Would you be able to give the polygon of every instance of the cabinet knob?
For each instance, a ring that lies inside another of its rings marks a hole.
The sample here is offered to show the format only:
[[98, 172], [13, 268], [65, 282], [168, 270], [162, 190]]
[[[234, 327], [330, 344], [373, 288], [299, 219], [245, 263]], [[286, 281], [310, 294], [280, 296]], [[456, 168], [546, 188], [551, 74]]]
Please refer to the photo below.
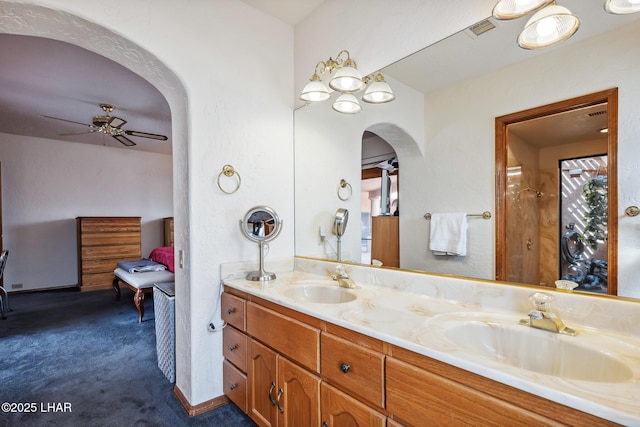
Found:
[[234, 344], [234, 345], [229, 346], [229, 350], [232, 351], [236, 350], [238, 347], [238, 346]]
[[230, 315], [234, 313], [236, 311], [235, 308], [229, 308], [227, 311], [228, 314]]
[[340, 367], [343, 372], [345, 374], [349, 372], [350, 368], [350, 364], [346, 363], [341, 363]]
[[329, 427], [329, 425], [327, 421], [325, 421], [322, 423], [322, 427]]
[[229, 390], [234, 390], [237, 386], [236, 384], [230, 384], [229, 388], [231, 389]]

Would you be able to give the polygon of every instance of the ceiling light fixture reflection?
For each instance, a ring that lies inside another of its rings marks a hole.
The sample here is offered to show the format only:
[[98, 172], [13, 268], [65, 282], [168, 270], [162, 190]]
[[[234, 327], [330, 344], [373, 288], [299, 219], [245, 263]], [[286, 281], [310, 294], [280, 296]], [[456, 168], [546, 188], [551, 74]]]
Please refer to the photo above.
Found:
[[640, 11], [640, 0], [605, 0], [604, 8], [606, 12], [613, 14], [628, 14], [638, 12]]
[[500, 0], [494, 8], [492, 14], [496, 19], [505, 20], [515, 19], [536, 11], [547, 5], [551, 4], [554, 0]]
[[571, 13], [567, 8], [556, 5], [554, 1], [553, 4], [542, 9], [537, 12], [531, 17], [518, 37], [517, 41], [519, 46], [525, 49], [538, 49], [550, 46], [556, 44], [569, 38], [578, 30], [580, 23], [579, 18]]
[[360, 112], [362, 108], [353, 94], [362, 90], [371, 82], [362, 98], [365, 103], [378, 104], [393, 101], [396, 97], [380, 72], [376, 76], [370, 75], [363, 78], [357, 70], [356, 62], [352, 60], [348, 51], [343, 50], [338, 53], [335, 60], [331, 57], [325, 61], [319, 61], [315, 68], [314, 73], [300, 95], [300, 99], [307, 102], [317, 102], [326, 100], [331, 97], [331, 92], [322, 81], [322, 75], [327, 73], [329, 82], [328, 86], [340, 94], [332, 106], [335, 111], [346, 114], [355, 114]]

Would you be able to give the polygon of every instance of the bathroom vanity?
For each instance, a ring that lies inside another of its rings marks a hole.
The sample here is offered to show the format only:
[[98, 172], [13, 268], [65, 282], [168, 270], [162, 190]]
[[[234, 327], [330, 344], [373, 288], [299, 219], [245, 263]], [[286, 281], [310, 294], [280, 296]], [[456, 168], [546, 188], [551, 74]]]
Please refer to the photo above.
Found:
[[[278, 273], [278, 279], [260, 283], [244, 279], [244, 272], [223, 270], [222, 318], [228, 323], [224, 330], [224, 393], [260, 426], [304, 425], [325, 426], [346, 425], [375, 426], [476, 424], [481, 425], [640, 425], [639, 341], [635, 326], [621, 334], [597, 331], [575, 311], [591, 303], [591, 318], [604, 305], [617, 303], [617, 315], [625, 316], [638, 311], [634, 302], [559, 293], [557, 312], [579, 332], [575, 338], [519, 326], [518, 317], [527, 317], [530, 288], [417, 273], [345, 265], [357, 289], [341, 288], [330, 278], [338, 263], [296, 258], [294, 271]], [[590, 359], [591, 366], [571, 360], [564, 364], [551, 353], [540, 358], [551, 363], [528, 365], [529, 342], [537, 352], [545, 352], [545, 342], [562, 349], [561, 357]], [[482, 353], [483, 339], [495, 340], [495, 330], [506, 336], [506, 344], [518, 347], [494, 358]], [[528, 360], [518, 360], [516, 365], [497, 360], [515, 358], [518, 354]]]

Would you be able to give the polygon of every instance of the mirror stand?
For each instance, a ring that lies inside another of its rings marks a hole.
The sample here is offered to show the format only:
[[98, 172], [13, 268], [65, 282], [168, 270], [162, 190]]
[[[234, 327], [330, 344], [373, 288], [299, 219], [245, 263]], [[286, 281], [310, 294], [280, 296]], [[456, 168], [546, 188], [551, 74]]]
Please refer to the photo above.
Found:
[[252, 281], [268, 281], [272, 280], [276, 278], [276, 274], [271, 272], [266, 272], [264, 268], [264, 245], [265, 245], [264, 241], [259, 241], [259, 270], [250, 272], [247, 274], [246, 279]]
[[243, 220], [240, 221], [240, 227], [243, 234], [250, 240], [258, 243], [259, 249], [259, 270], [247, 273], [246, 279], [252, 281], [269, 281], [276, 278], [276, 274], [264, 271], [265, 244], [276, 238], [281, 231], [282, 223], [275, 211], [269, 207], [265, 206], [258, 206], [249, 210], [246, 214]]

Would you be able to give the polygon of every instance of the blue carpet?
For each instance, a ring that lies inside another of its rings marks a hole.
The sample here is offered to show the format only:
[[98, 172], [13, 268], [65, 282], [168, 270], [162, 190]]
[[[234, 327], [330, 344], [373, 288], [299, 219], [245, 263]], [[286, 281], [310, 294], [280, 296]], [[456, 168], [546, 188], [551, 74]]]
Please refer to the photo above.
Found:
[[[11, 309], [6, 320], [0, 320], [0, 405], [0, 426], [218, 426], [231, 427], [256, 426], [253, 422], [234, 405], [230, 404], [196, 417], [189, 417], [174, 395], [173, 386], [158, 367], [155, 346], [155, 329], [152, 297], [148, 296], [145, 305], [145, 322], [139, 325], [131, 291], [123, 290], [122, 299], [116, 302], [113, 290], [80, 293], [74, 290], [62, 290], [10, 295]], [[13, 403], [8, 412], [5, 402]]]

